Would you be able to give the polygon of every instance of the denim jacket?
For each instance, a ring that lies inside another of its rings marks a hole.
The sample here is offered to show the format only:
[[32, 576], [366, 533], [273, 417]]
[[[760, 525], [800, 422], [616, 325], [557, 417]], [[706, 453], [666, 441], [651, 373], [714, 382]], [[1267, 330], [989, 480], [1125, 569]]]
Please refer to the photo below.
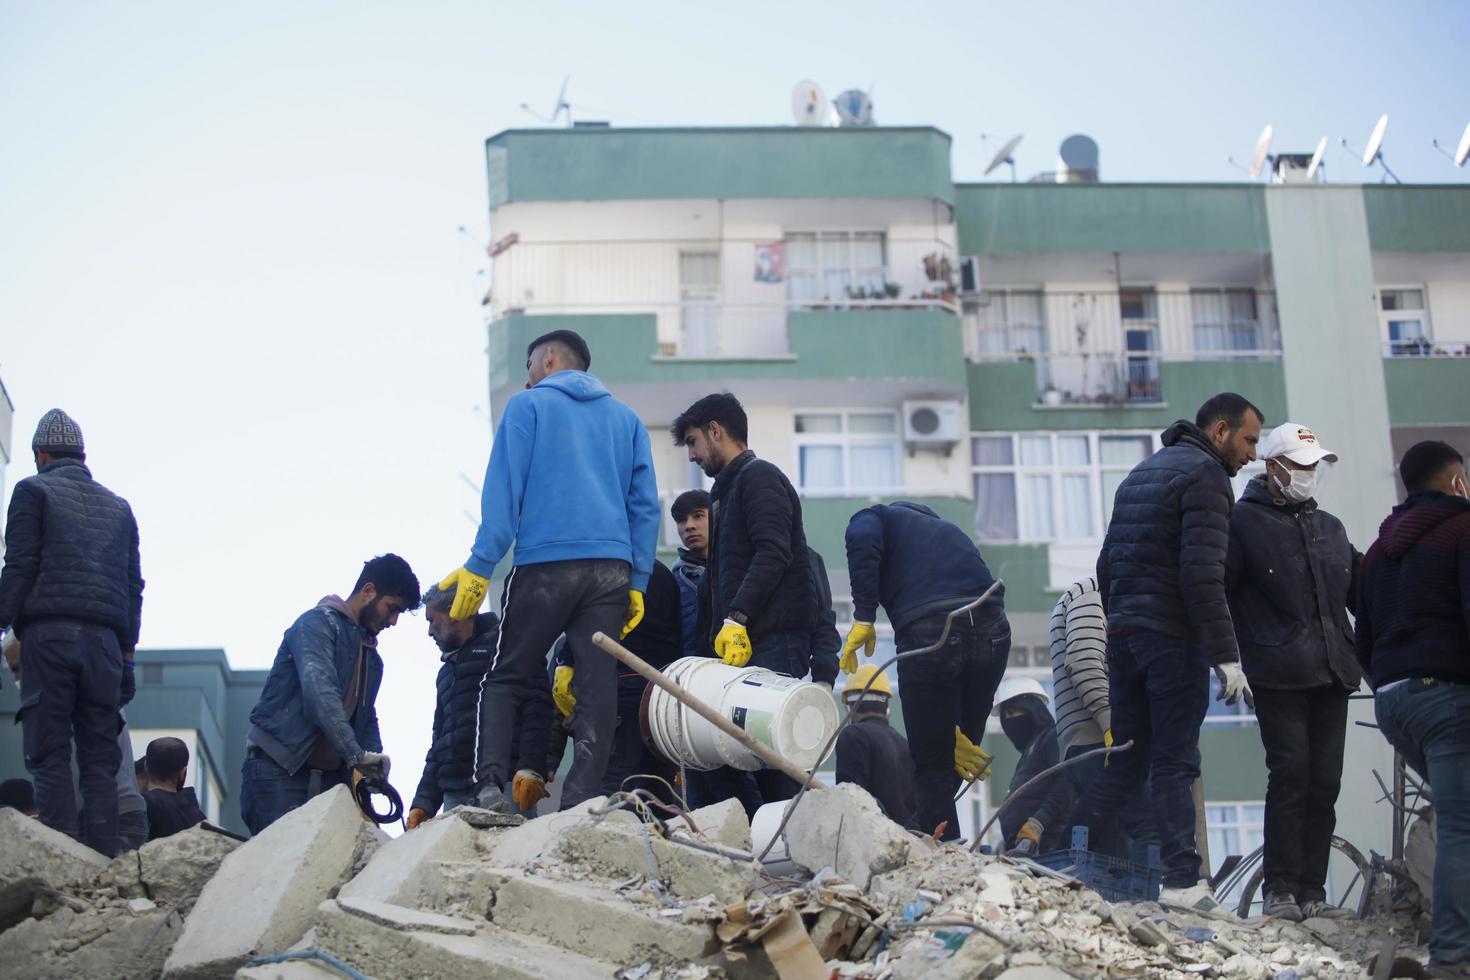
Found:
[[[324, 736], [348, 766], [355, 765], [366, 751], [382, 751], [375, 701], [383, 677], [383, 664], [373, 636], [357, 625], [341, 599], [331, 595], [300, 616], [285, 633], [260, 698], [251, 713], [247, 742], [259, 747], [279, 765], [293, 774], [302, 768], [318, 740]], [[365, 663], [365, 674], [350, 721], [342, 703], [361, 647]]]

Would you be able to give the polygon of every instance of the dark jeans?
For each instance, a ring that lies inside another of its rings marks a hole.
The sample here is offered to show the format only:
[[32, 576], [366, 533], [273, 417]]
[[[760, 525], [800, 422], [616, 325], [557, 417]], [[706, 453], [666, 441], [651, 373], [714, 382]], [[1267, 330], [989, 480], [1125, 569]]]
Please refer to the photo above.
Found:
[[1292, 895], [1300, 902], [1326, 899], [1325, 886], [1335, 822], [1335, 806], [1340, 788], [1348, 711], [1348, 692], [1334, 685], [1303, 689], [1254, 688], [1255, 708], [1268, 771], [1264, 826], [1264, 895]]
[[[944, 648], [897, 662], [899, 697], [917, 784], [916, 825], [922, 833], [931, 834], [944, 822], [943, 840], [958, 839], [960, 831], [954, 798], [962, 782], [954, 768], [955, 730], [957, 726], [975, 743], [980, 745], [996, 690], [1006, 670], [1012, 635], [1002, 607], [995, 600], [964, 618], [956, 619]], [[921, 649], [937, 642], [943, 630], [945, 614], [934, 614], [915, 621], [895, 633], [898, 652]]]
[[1384, 735], [1414, 769], [1428, 781], [1434, 798], [1437, 837], [1432, 900], [1433, 909], [1429, 948], [1431, 964], [1470, 964], [1470, 870], [1470, 685], [1436, 683], [1428, 686], [1416, 679], [1379, 692], [1376, 697], [1376, 717]]
[[[640, 721], [640, 712], [643, 694], [649, 684], [641, 676], [619, 677], [617, 726], [614, 734], [612, 750], [601, 790], [602, 795], [610, 795], [621, 790], [645, 789], [665, 803], [673, 803], [671, 790], [677, 767], [649, 749], [644, 741]], [[664, 782], [654, 779], [628, 778], [645, 775], [660, 777]]]
[[[120, 712], [122, 656], [116, 635], [111, 629], [72, 621], [50, 620], [27, 625], [19, 633], [24, 657], [19, 718], [22, 724], [25, 763], [33, 778], [38, 813], [42, 822], [111, 858], [119, 854], [117, 776], [122, 756], [117, 740], [122, 724]], [[80, 821], [71, 768], [73, 738], [75, 742], [81, 800]]]
[[[305, 804], [311, 797], [311, 776], [313, 771], [304, 767], [294, 774], [289, 773], [261, 750], [252, 748], [248, 751], [242, 768], [241, 815], [252, 835], [258, 834], [289, 811]], [[344, 768], [334, 771], [321, 771], [319, 792], [350, 781], [350, 770]]]
[[591, 642], [596, 631], [617, 639], [628, 607], [629, 564], [609, 559], [582, 559], [518, 566], [509, 574], [502, 598], [499, 646], [480, 688], [476, 784], [508, 785], [516, 770], [517, 724], [523, 702], [533, 696], [549, 696], [546, 654], [564, 632], [575, 667], [571, 686], [577, 704], [569, 720], [572, 732], [573, 760], [562, 791], [561, 808], [569, 809], [600, 793], [611, 750], [617, 715], [617, 661]]
[[1108, 636], [1109, 687], [1114, 745], [1133, 741], [1132, 749], [1114, 755], [1079, 807], [1078, 822], [1088, 826], [1092, 845], [1109, 854], [1123, 853], [1119, 814], [1136, 799], [1150, 779], [1154, 823], [1159, 837], [1164, 886], [1177, 888], [1192, 886], [1201, 878], [1201, 859], [1197, 851], [1192, 784], [1199, 775], [1198, 735], [1208, 706], [1210, 669], [1203, 655], [1185, 640], [1135, 629]]
[[[751, 773], [728, 766], [709, 771], [686, 769], [687, 793], [691, 806], [697, 808], [714, 804], [730, 798], [738, 798], [750, 818], [762, 804], [792, 799], [800, 789], [800, 784], [779, 770], [763, 769]], [[752, 639], [752, 656], [746, 667], [760, 667], [793, 677], [802, 677], [808, 672], [810, 657], [810, 634], [793, 632], [768, 634]]]
[[119, 814], [119, 835], [120, 851], [135, 851], [149, 840], [149, 827], [147, 811], [132, 811]]
[[[1159, 841], [1154, 827], [1147, 783], [1129, 805], [1122, 807], [1118, 814], [1121, 851], [1116, 855], [1143, 864], [1148, 863], [1147, 847], [1158, 845]], [[1073, 765], [1064, 771], [1074, 787], [1076, 800], [1083, 801], [1104, 770], [1105, 756], [1098, 756]], [[1075, 746], [1065, 752], [1064, 759], [1070, 759], [1089, 751], [1105, 747], [1103, 742], [1092, 744]], [[1064, 829], [1059, 847], [1071, 848], [1071, 824], [1075, 823], [1073, 810], [1061, 816], [1070, 822]], [[1089, 849], [1097, 849], [1090, 842]]]

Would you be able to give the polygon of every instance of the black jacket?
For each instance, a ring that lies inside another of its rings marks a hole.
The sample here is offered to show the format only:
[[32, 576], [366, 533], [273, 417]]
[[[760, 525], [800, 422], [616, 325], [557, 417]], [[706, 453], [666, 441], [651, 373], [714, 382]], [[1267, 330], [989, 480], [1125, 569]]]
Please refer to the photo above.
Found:
[[152, 841], [179, 833], [204, 821], [206, 816], [200, 807], [193, 787], [185, 787], [173, 793], [160, 789], [151, 789], [144, 795], [149, 828], [147, 840]]
[[[436, 677], [436, 702], [430, 747], [426, 755], [423, 772], [411, 806], [434, 814], [442, 804], [445, 792], [469, 790], [474, 783], [480, 688], [495, 651], [499, 635], [499, 620], [495, 614], [486, 612], [474, 617], [474, 634], [468, 643], [453, 653], [441, 655], [441, 666]], [[539, 771], [544, 762], [551, 723], [548, 698], [530, 697], [523, 704], [517, 767]]]
[[[923, 505], [905, 500], [889, 505], [876, 505], [854, 513], [846, 529], [846, 549], [856, 621], [872, 623], [879, 605], [883, 607], [896, 631], [931, 613], [945, 613], [976, 598], [995, 582], [970, 534]], [[996, 608], [1001, 607], [996, 596], [991, 603]]]
[[0, 626], [23, 626], [29, 622], [48, 619], [76, 620], [113, 629], [124, 652], [135, 649], [139, 638], [143, 583], [140, 566], [138, 529], [128, 502], [96, 482], [82, 460], [58, 459], [43, 466], [37, 475], [19, 481], [12, 492], [5, 534], [5, 564], [0, 576]]
[[710, 644], [730, 613], [744, 614], [753, 643], [765, 635], [784, 632], [809, 633], [819, 617], [817, 595], [803, 530], [800, 500], [788, 479], [778, 468], [747, 450], [725, 465], [712, 487], [710, 517], [710, 553], [705, 576], [710, 588]]
[[1470, 500], [1425, 490], [1409, 495], [1380, 526], [1380, 534], [1362, 561], [1357, 609], [1357, 657], [1375, 688], [1408, 677], [1431, 677], [1470, 685]]
[[1347, 613], [1356, 606], [1356, 574], [1362, 557], [1351, 545], [1341, 520], [1318, 508], [1314, 499], [1296, 505], [1273, 497], [1267, 474], [1252, 479], [1232, 514], [1226, 576], [1227, 594], [1244, 670], [1253, 687], [1299, 689], [1335, 684], [1348, 691], [1357, 690], [1362, 676], [1354, 654], [1354, 632]]
[[855, 719], [840, 732], [836, 747], [836, 783], [850, 782], [861, 786], [875, 798], [889, 818], [907, 829], [918, 830], [915, 822], [917, 793], [912, 759], [906, 739], [893, 728], [884, 716], [868, 714]]
[[1233, 499], [1225, 464], [1201, 429], [1181, 419], [1162, 434], [1163, 448], [1135, 467], [1117, 489], [1111, 521], [1096, 568], [1110, 631], [1145, 630], [1192, 641], [1211, 663], [1236, 662], [1239, 657], [1225, 591], [1225, 573]]
[[810, 634], [809, 651], [810, 662], [809, 667], [812, 680], [833, 686], [839, 674], [839, 655], [842, 645], [842, 638], [836, 627], [836, 614], [833, 608], [830, 582], [826, 567], [820, 555], [814, 549], [808, 548], [807, 552], [816, 592], [817, 619]]
[[[1006, 848], [1012, 846], [1019, 831], [1028, 819], [1039, 814], [1055, 787], [1045, 780], [1018, 795], [1017, 791], [1028, 781], [1060, 761], [1060, 750], [1054, 721], [1043, 699], [1034, 694], [1021, 694], [1002, 703], [995, 709], [1001, 713], [1002, 729], [1021, 754], [1009, 787], [1007, 799], [1015, 797], [1017, 801], [1002, 814], [1000, 822]], [[1070, 830], [1062, 825], [1066, 822], [1053, 820], [1050, 826], [1042, 816], [1044, 826], [1040, 851], [1045, 852], [1067, 846], [1063, 841], [1070, 838]], [[1018, 720], [1007, 719], [1004, 712], [1007, 707], [1024, 709], [1025, 716]], [[1065, 779], [1065, 772], [1054, 774], [1049, 780]]]
[[[645, 613], [643, 619], [621, 642], [628, 649], [661, 671], [674, 661], [684, 655], [682, 631], [683, 610], [679, 586], [669, 568], [659, 561], [655, 560], [645, 594]], [[645, 683], [640, 676], [620, 664], [618, 670], [620, 677], [630, 675]]]

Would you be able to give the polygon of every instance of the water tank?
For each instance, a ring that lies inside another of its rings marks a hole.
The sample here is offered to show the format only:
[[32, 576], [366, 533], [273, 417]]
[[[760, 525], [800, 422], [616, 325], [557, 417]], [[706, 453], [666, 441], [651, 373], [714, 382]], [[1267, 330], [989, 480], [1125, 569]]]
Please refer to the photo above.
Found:
[[1099, 152], [1097, 143], [1090, 137], [1084, 134], [1072, 134], [1061, 143], [1056, 170], [1056, 182], [1061, 183], [1096, 182], [1099, 180]]

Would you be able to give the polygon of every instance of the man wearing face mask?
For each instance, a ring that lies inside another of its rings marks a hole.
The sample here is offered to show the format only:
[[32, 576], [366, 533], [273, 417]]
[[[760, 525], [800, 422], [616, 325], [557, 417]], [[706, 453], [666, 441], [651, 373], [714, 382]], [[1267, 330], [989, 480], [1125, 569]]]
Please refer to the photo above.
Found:
[[1225, 588], [1243, 665], [1252, 691], [1269, 773], [1265, 807], [1264, 884], [1265, 914], [1291, 920], [1349, 914], [1326, 901], [1325, 884], [1343, 763], [1349, 697], [1363, 678], [1354, 654], [1354, 633], [1347, 614], [1356, 608], [1356, 576], [1361, 560], [1339, 519], [1319, 508], [1314, 496], [1320, 469], [1338, 460], [1306, 427], [1290, 421], [1270, 431], [1261, 445], [1267, 471], [1251, 480], [1231, 517]]

